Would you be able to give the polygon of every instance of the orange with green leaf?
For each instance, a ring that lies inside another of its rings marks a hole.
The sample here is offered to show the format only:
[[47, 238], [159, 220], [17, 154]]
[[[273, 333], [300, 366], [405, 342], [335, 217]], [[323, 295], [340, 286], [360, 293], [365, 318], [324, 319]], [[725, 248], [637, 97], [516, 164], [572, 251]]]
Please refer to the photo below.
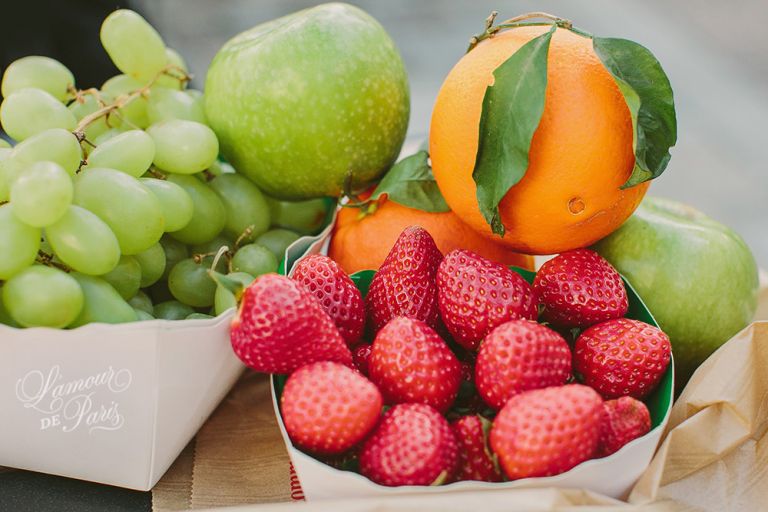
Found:
[[[647, 49], [629, 40], [595, 37], [573, 27], [569, 21], [541, 13], [519, 16], [493, 27], [495, 13], [487, 21], [485, 31], [474, 38], [467, 54], [457, 63], [444, 82], [434, 107], [430, 133], [429, 147], [436, 184], [453, 212], [480, 234], [514, 250], [532, 254], [549, 254], [589, 245], [611, 233], [630, 216], [642, 199], [652, 179], [662, 174], [670, 158], [669, 149], [676, 141], [675, 111], [671, 86], [657, 59]], [[529, 21], [535, 18], [546, 18], [545, 22]]]

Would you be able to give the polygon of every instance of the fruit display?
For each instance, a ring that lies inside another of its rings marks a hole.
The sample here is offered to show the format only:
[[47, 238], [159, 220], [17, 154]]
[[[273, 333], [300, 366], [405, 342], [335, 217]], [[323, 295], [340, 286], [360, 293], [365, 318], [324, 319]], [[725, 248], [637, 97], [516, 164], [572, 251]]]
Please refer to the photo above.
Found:
[[324, 200], [307, 203], [278, 202], [266, 197], [254, 183], [219, 158], [219, 139], [207, 122], [202, 92], [187, 88], [190, 77], [183, 60], [142, 17], [130, 10], [116, 10], [105, 19], [100, 34], [102, 44], [121, 74], [107, 80], [100, 88], [76, 88], [74, 75], [58, 61], [42, 56], [23, 57], [10, 65], [3, 74], [0, 119], [3, 129], [17, 144], [0, 150], [0, 275], [3, 309], [2, 323], [15, 327], [73, 328], [92, 323], [122, 323], [157, 318], [171, 320], [211, 318], [237, 305], [233, 295], [216, 283], [209, 273], [212, 268], [246, 284], [262, 274], [276, 271], [288, 245], [304, 234], [314, 233], [325, 223], [330, 204]]
[[[653, 418], [644, 400], [657, 404], [660, 394], [671, 393], [671, 349], [668, 337], [654, 325], [624, 316], [637, 305], [614, 268], [594, 251], [580, 249], [559, 254], [536, 274], [497, 263], [462, 248], [443, 255], [426, 229], [411, 225], [400, 234], [379, 270], [347, 275], [331, 257], [315, 254], [298, 260], [290, 277], [266, 274], [238, 292], [244, 298], [231, 330], [232, 345], [243, 362], [256, 371], [279, 374], [277, 394], [284, 426], [293, 444], [321, 461], [355, 471], [384, 486], [448, 484], [460, 480], [502, 481], [561, 474], [587, 460], [612, 454], [658, 425], [664, 413], [654, 406]], [[549, 318], [568, 319], [560, 323], [538, 323]]]
[[671, 340], [675, 358], [676, 382], [680, 391], [698, 366], [718, 348], [753, 320], [757, 306], [758, 284], [758, 268], [751, 251], [741, 237], [732, 230], [691, 207], [671, 200], [647, 197], [632, 217], [613, 233], [592, 247], [619, 270], [633, 285]]

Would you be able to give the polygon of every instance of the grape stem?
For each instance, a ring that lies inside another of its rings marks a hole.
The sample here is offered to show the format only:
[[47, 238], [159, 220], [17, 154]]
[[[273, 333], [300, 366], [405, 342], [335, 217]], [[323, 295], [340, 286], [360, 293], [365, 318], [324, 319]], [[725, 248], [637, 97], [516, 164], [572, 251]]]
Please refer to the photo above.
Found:
[[[190, 81], [191, 77], [179, 67], [174, 65], [168, 65], [158, 73], [145, 85], [138, 89], [127, 94], [118, 96], [113, 103], [105, 104], [99, 109], [81, 119], [74, 131], [76, 135], [86, 129], [89, 125], [102, 117], [107, 116], [119, 109], [123, 108], [138, 98], [147, 95], [152, 87], [161, 76], [167, 75], [184, 82]], [[184, 75], [181, 79], [170, 71], [178, 71]], [[89, 88], [88, 92], [94, 94]], [[99, 94], [97, 100], [101, 99]]]
[[72, 269], [66, 265], [62, 263], [57, 262], [53, 260], [54, 256], [43, 251], [39, 249], [36, 262], [40, 263], [46, 266], [57, 268], [63, 271], [68, 273], [72, 272]]
[[240, 235], [235, 242], [235, 250], [239, 249], [242, 242], [248, 238], [253, 234], [256, 225], [249, 225]]

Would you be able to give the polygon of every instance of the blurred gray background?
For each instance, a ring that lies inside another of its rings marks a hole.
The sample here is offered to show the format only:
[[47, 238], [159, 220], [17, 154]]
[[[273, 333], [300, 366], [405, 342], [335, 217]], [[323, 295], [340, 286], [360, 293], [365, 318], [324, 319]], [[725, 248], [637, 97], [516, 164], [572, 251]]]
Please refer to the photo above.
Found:
[[[572, 20], [578, 26], [598, 35], [630, 38], [650, 48], [664, 66], [674, 88], [678, 117], [678, 142], [668, 169], [651, 187], [651, 194], [666, 196], [689, 203], [737, 230], [751, 245], [761, 266], [768, 267], [768, 165], [764, 156], [768, 147], [768, 19], [767, 0], [747, 0], [739, 2], [644, 0], [516, 1], [352, 0], [380, 21], [397, 43], [409, 71], [412, 93], [411, 136], [425, 136], [434, 99], [446, 74], [465, 51], [467, 38], [481, 30], [484, 18], [495, 8], [503, 19], [525, 12], [544, 10]], [[134, 4], [156, 25], [168, 43], [186, 56], [201, 88], [208, 63], [222, 44], [233, 35], [256, 24], [321, 2], [300, 0], [134, 0]]]

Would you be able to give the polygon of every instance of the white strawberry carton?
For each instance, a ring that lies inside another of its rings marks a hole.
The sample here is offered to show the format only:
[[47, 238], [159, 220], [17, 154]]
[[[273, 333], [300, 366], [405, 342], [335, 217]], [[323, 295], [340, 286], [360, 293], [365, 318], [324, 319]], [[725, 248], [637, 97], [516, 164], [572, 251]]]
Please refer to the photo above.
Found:
[[[668, 370], [655, 392], [645, 401], [651, 413], [652, 429], [648, 434], [632, 441], [613, 454], [604, 458], [589, 460], [564, 473], [552, 477], [531, 478], [501, 483], [471, 482], [458, 482], [440, 486], [413, 486], [391, 487], [382, 486], [355, 472], [337, 469], [322, 462], [294, 446], [285, 429], [280, 412], [280, 398], [285, 376], [272, 376], [272, 391], [273, 405], [281, 433], [306, 498], [310, 501], [316, 500], [354, 498], [422, 493], [447, 493], [451, 492], [552, 487], [582, 489], [588, 490], [619, 499], [625, 497], [648, 466], [657, 448], [669, 418], [673, 400], [674, 382], [673, 362], [670, 362]], [[627, 317], [637, 319], [653, 325], [657, 324], [630, 284], [626, 282], [630, 305]], [[370, 271], [362, 271], [351, 276], [364, 295], [374, 273]], [[326, 253], [328, 241], [317, 240], [307, 253]], [[524, 270], [514, 269], [530, 281], [535, 274]]]

